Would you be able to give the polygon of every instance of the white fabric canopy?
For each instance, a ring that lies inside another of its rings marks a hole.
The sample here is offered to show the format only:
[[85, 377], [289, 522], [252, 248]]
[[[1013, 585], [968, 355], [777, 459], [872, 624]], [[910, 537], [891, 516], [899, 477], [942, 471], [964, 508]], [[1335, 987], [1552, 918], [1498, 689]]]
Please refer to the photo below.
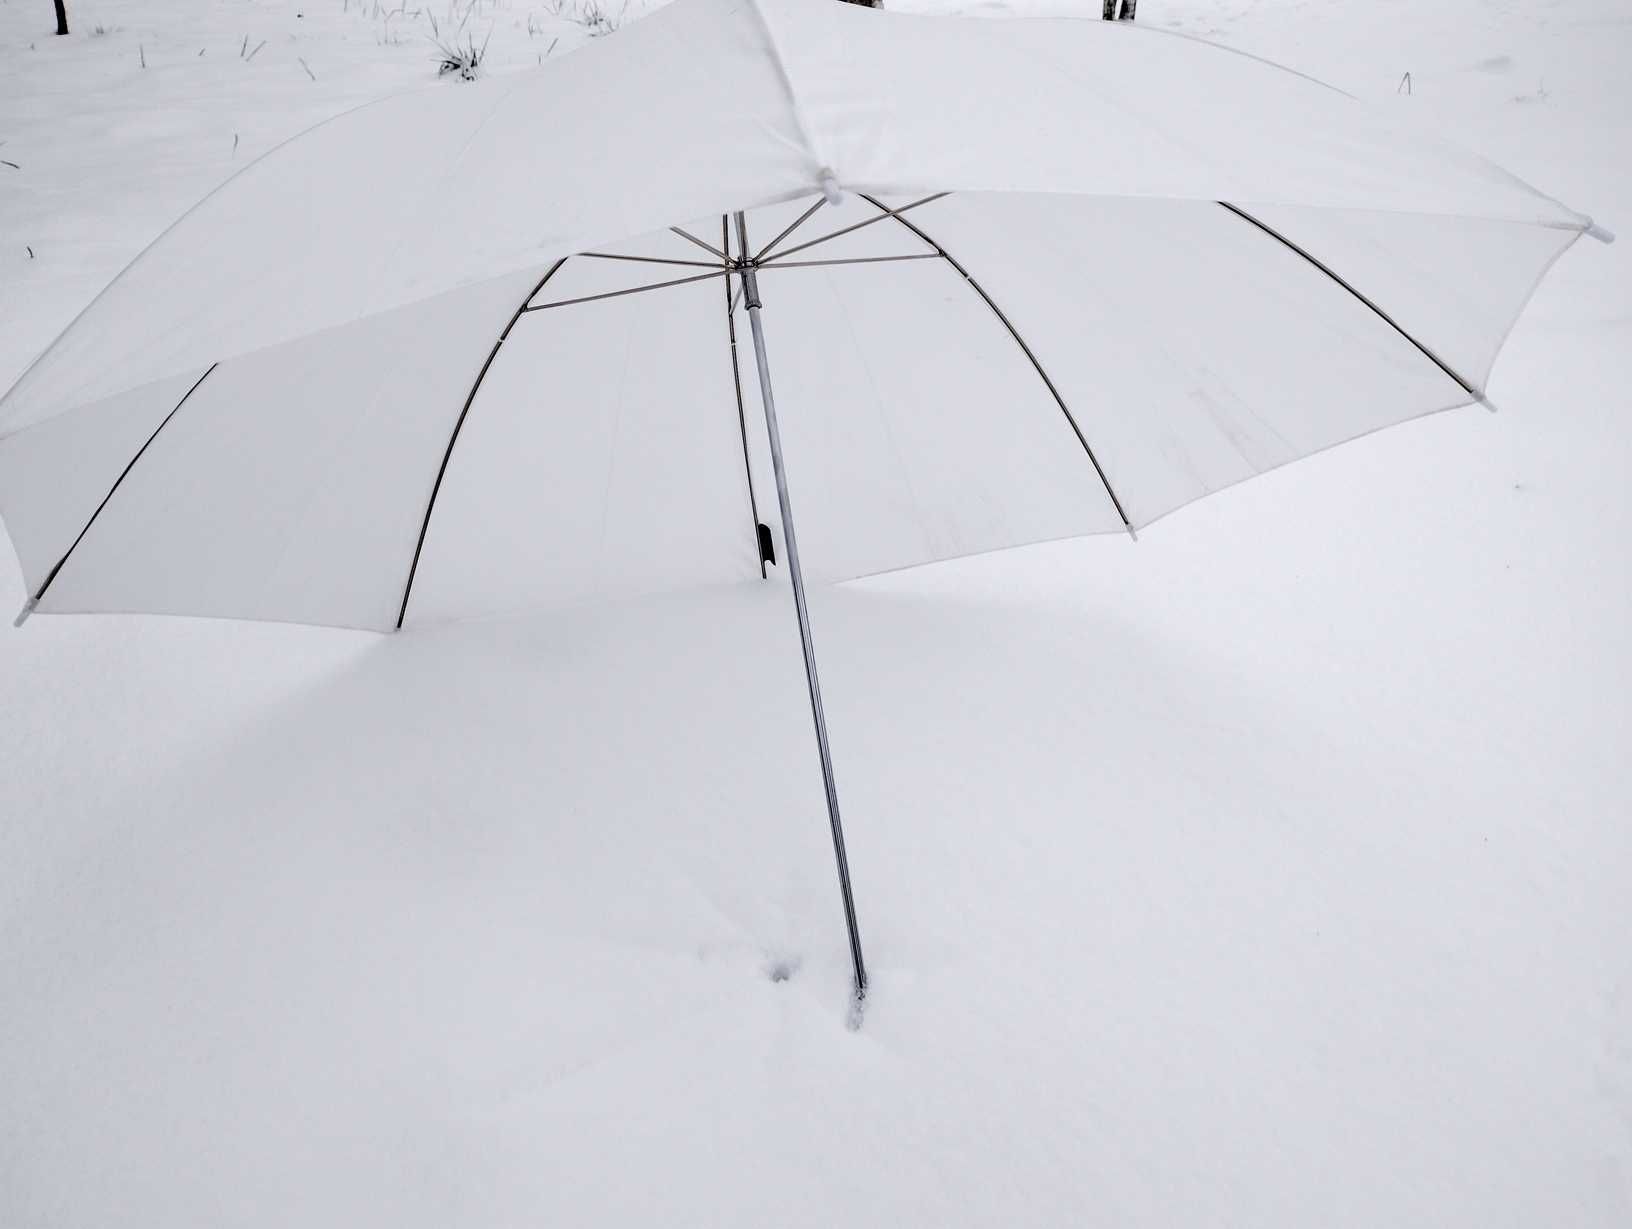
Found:
[[[913, 19], [820, 0], [681, 0], [545, 70], [390, 99], [335, 119], [260, 159], [195, 208], [106, 290], [0, 401], [0, 510], [40, 611], [129, 610], [288, 620], [372, 628], [759, 576], [754, 520], [775, 521], [754, 380], [736, 403], [721, 260], [669, 226], [723, 248], [723, 215], [744, 208], [756, 251], [819, 200], [824, 180], [845, 190], [784, 240], [760, 280], [807, 569], [834, 579], [1061, 536], [1137, 528], [1196, 498], [1353, 436], [1477, 397], [1505, 335], [1542, 273], [1591, 222], [1484, 161], [1428, 139], [1301, 75], [1196, 41], [1121, 22]], [[540, 305], [686, 277], [686, 284], [551, 308]], [[791, 248], [863, 221], [870, 224], [795, 254]]]

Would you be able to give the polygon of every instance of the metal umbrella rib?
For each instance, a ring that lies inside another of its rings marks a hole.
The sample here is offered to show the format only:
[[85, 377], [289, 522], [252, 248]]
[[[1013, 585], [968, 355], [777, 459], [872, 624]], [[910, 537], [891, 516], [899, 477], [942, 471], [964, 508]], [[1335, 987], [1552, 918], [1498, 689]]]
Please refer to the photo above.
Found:
[[668, 230], [718, 257], [723, 261], [729, 261], [729, 257], [726, 253], [678, 226], [670, 226]]
[[1473, 401], [1488, 405], [1485, 395], [1403, 327], [1376, 303], [1328, 265], [1291, 239], [1235, 204], [1221, 200], [1217, 204], [1302, 258], [1367, 307], [1460, 387]]
[[809, 268], [896, 262], [939, 258], [940, 252], [924, 252], [919, 253], [888, 255], [868, 257], [839, 258], [827, 260], [790, 261], [769, 263], [760, 265], [761, 269]]
[[772, 250], [819, 210], [826, 202], [825, 197], [818, 197], [815, 203], [805, 210], [789, 225], [767, 244], [754, 254], [753, 261], [762, 262]]
[[123, 482], [160, 433], [199, 387], [218, 366], [217, 362], [211, 364], [166, 415], [125, 466], [72, 543], [48, 573], [35, 593], [29, 597], [14, 621], [14, 627], [20, 628], [26, 621], [73, 553], [80, 544]]
[[884, 212], [881, 216], [871, 217], [827, 233], [785, 250], [778, 255], [762, 262], [764, 267], [771, 267], [789, 256], [894, 217], [899, 219], [902, 214], [948, 196], [950, 192], [940, 192], [925, 197], [893, 210], [864, 194], [859, 195]]
[[528, 304], [567, 261], [564, 256], [550, 267], [522, 300], [495, 341], [472, 384], [451, 432], [437, 472], [422, 521], [404, 588], [395, 624], [397, 631], [402, 628], [414, 581], [436, 502], [460, 433], [482, 383], [501, 348], [517, 322], [528, 309]]
[[711, 272], [659, 282], [539, 304], [523, 306], [521, 314], [580, 304], [673, 287], [725, 276], [733, 270], [729, 267], [720, 267]]
[[[1066, 404], [1058, 389], [1025, 339], [993, 299], [960, 262], [912, 221], [900, 216], [906, 209], [892, 211], [872, 196], [860, 192], [861, 197], [882, 211], [881, 217], [892, 217], [932, 247], [937, 255], [946, 261], [980, 297], [1003, 325], [1029, 361], [1066, 419], [1087, 456], [1124, 527], [1131, 535], [1136, 536], [1136, 532], [1104, 469], [1076, 419]], [[922, 204], [948, 194], [943, 193], [916, 203]]]
[[719, 262], [708, 262], [627, 254], [586, 251], [578, 254], [584, 257], [607, 260], [612, 260], [698, 268], [719, 268]]

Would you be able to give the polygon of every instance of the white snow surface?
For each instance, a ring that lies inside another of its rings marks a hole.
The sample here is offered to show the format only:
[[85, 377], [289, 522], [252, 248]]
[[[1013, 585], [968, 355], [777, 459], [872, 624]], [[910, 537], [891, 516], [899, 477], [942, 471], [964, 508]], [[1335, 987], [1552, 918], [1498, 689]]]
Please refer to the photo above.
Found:
[[[860, 1031], [846, 1029], [847, 958], [788, 591], [782, 581], [394, 636], [164, 618], [41, 617], [0, 644], [0, 1226], [670, 1224], [1621, 1226], [1632, 1222], [1632, 772], [1631, 499], [1632, 255], [1585, 243], [1561, 261], [1512, 335], [1488, 386], [1499, 413], [1459, 410], [1382, 433], [1205, 500], [1140, 536], [1058, 543], [816, 591], [812, 609], [873, 989]], [[426, 20], [349, 0], [69, 0], [75, 35], [53, 39], [47, 0], [0, 0], [0, 160], [0, 265], [0, 385], [8, 384], [116, 271], [176, 215], [257, 152], [346, 106], [432, 81]], [[1143, 0], [1141, 21], [1282, 61], [1452, 137], [1624, 233], [1631, 211], [1631, 15], [1623, 1]], [[496, 0], [471, 18], [497, 73], [569, 53], [583, 31], [524, 0]], [[22, 604], [21, 578], [0, 566], [0, 608]]]

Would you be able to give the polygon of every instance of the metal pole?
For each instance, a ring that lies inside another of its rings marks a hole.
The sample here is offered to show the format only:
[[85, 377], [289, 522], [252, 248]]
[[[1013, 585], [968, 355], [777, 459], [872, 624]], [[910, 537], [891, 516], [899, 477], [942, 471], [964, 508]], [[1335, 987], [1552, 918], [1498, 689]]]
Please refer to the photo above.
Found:
[[853, 965], [855, 992], [858, 1001], [865, 996], [867, 980], [835, 783], [795, 531], [760, 316], [761, 307], [755, 265], [746, 258], [749, 251], [744, 214], [737, 211], [735, 218], [743, 260], [739, 267], [751, 329], [782, 522], [783, 534], [801, 640], [812, 714], [820, 758], [828, 812]]

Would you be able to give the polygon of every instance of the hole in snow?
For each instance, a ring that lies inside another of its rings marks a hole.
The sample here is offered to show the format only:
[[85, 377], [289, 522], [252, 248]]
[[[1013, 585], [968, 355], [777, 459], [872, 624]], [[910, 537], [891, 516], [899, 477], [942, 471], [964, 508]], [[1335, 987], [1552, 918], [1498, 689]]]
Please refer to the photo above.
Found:
[[797, 957], [770, 958], [765, 967], [766, 975], [772, 983], [779, 983], [789, 981], [799, 969], [801, 960]]

